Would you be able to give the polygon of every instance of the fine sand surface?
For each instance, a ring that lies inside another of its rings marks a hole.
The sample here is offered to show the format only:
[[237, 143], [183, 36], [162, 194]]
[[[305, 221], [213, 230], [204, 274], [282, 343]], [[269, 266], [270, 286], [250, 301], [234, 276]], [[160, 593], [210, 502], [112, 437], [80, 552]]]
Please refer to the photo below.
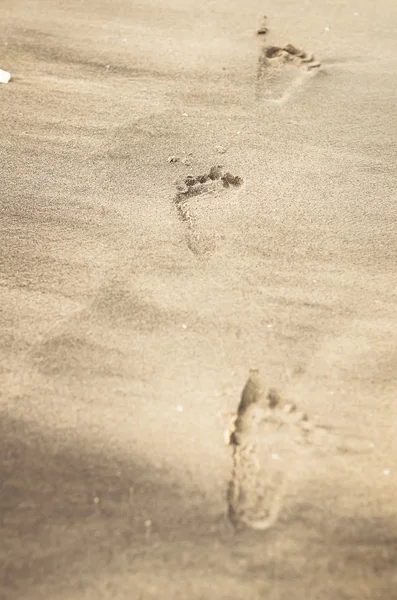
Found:
[[[0, 261], [0, 598], [6, 600], [177, 599], [256, 600], [392, 600], [397, 597], [397, 427], [396, 384], [397, 364], [396, 179], [397, 9], [393, 0], [350, 2], [330, 1], [186, 0], [63, 0], [58, 2], [2, 0], [0, 11], [0, 68], [11, 72], [11, 82], [0, 86], [1, 228]], [[275, 526], [266, 532], [235, 532], [226, 517], [226, 491], [232, 468], [232, 452], [224, 443], [225, 415], [235, 410], [250, 368], [259, 368], [266, 383], [347, 438], [353, 437], [371, 445], [371, 453], [320, 453], [297, 475]], [[284, 65], [268, 80], [259, 63], [265, 41], [255, 32], [267, 13], [270, 45], [293, 44], [315, 54], [322, 66], [309, 72], [296, 65]], [[187, 219], [178, 211], [176, 180], [207, 173], [216, 165], [244, 180], [243, 185], [211, 186], [189, 199]]]

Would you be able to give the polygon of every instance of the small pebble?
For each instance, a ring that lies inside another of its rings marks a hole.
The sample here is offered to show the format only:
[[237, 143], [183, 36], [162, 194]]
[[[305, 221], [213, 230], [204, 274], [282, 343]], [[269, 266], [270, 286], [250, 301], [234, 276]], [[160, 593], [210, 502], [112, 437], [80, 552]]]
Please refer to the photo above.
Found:
[[283, 48], [278, 47], [274, 46], [270, 46], [266, 48], [265, 49], [265, 56], [270, 59], [281, 56], [284, 52]]
[[225, 187], [227, 187], [230, 185], [237, 186], [241, 186], [243, 182], [242, 178], [238, 176], [233, 176], [231, 173], [227, 172], [222, 176], [222, 180]]
[[292, 45], [293, 44], [287, 44], [284, 48], [285, 51], [294, 56], [297, 56], [301, 58], [306, 58], [306, 54], [304, 51], [300, 50]]
[[220, 178], [222, 174], [222, 167], [220, 166], [215, 166], [211, 167], [209, 175], [210, 179], [215, 180], [220, 179]]
[[206, 183], [210, 177], [208, 176], [210, 175], [201, 175], [197, 176], [197, 181], [200, 183]]
[[180, 405], [179, 404], [176, 408], [178, 412], [183, 412], [183, 407]]
[[196, 178], [190, 175], [189, 174], [185, 180], [185, 184], [188, 186], [192, 186], [196, 184]]
[[267, 397], [269, 405], [269, 407], [273, 409], [274, 408], [281, 403], [281, 398], [279, 392], [274, 388], [270, 388], [268, 392]]

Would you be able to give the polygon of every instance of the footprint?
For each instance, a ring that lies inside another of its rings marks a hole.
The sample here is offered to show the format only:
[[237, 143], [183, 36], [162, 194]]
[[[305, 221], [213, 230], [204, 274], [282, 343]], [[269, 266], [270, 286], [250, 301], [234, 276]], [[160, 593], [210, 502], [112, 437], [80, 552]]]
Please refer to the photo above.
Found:
[[230, 442], [233, 452], [233, 468], [227, 494], [228, 515], [231, 522], [237, 530], [248, 527], [257, 530], [267, 530], [277, 522], [292, 475], [306, 477], [311, 474], [313, 462], [317, 465], [320, 459], [326, 460], [333, 454], [347, 454], [367, 453], [372, 451], [371, 444], [365, 441], [343, 436], [322, 426], [316, 425], [292, 403], [284, 402], [275, 390], [271, 389], [266, 393], [266, 389], [257, 370], [252, 370], [242, 393], [233, 430], [230, 436]]
[[281, 102], [287, 100], [295, 88], [303, 83], [307, 77], [318, 72], [322, 64], [315, 60], [314, 56], [290, 44], [282, 47], [264, 44], [261, 49], [258, 61], [257, 78], [257, 98], [261, 98], [273, 102]]
[[264, 387], [257, 370], [251, 370], [248, 380], [243, 390], [235, 424], [235, 428], [230, 437], [230, 443], [233, 448], [233, 465], [232, 476], [227, 493], [228, 515], [231, 522], [237, 530], [247, 527], [258, 530], [265, 530], [269, 528], [276, 522], [281, 508], [287, 480], [285, 466], [282, 461], [274, 459], [276, 456], [271, 447], [272, 440], [270, 436], [264, 435], [263, 425], [267, 422], [278, 428], [273, 418], [273, 411], [279, 403], [278, 397], [272, 389], [266, 396]]
[[232, 196], [233, 192], [241, 188], [244, 182], [242, 178], [223, 171], [222, 166], [212, 166], [208, 173], [195, 176], [190, 175], [176, 182], [177, 191], [174, 201], [179, 217], [185, 223], [187, 246], [195, 256], [201, 256], [214, 252], [219, 241], [219, 233], [216, 226], [230, 213]]

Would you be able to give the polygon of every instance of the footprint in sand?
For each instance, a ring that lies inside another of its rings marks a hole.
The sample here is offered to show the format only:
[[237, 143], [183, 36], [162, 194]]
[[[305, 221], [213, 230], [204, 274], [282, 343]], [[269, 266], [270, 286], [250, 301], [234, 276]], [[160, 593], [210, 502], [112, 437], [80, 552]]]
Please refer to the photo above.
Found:
[[231, 522], [237, 530], [247, 527], [256, 530], [266, 530], [276, 523], [281, 510], [291, 477], [300, 473], [304, 476], [311, 472], [311, 456], [317, 462], [320, 457], [325, 459], [334, 453], [364, 453], [372, 451], [372, 444], [352, 438], [346, 439], [311, 422], [305, 413], [298, 411], [294, 404], [283, 402], [277, 392], [271, 389], [266, 391], [257, 370], [251, 370], [248, 380], [244, 388], [229, 442], [233, 450], [233, 468], [227, 494], [228, 515]]
[[[248, 380], [243, 390], [233, 430], [230, 437], [230, 444], [233, 449], [233, 465], [232, 476], [227, 493], [228, 515], [231, 522], [237, 530], [247, 527], [258, 530], [266, 530], [276, 522], [281, 508], [286, 487], [288, 470], [286, 464], [288, 457], [287, 449], [280, 444], [279, 433], [281, 418], [280, 399], [275, 391], [266, 392], [257, 370], [251, 370]], [[297, 420], [304, 418], [297, 414]]]
[[198, 256], [202, 256], [213, 252], [216, 248], [219, 238], [216, 225], [226, 219], [231, 207], [231, 203], [234, 193], [241, 188], [244, 182], [242, 178], [227, 172], [223, 172], [222, 166], [212, 166], [208, 173], [195, 176], [190, 175], [176, 182], [177, 191], [174, 201], [179, 217], [185, 225], [187, 244], [192, 253]]
[[[270, 45], [264, 43], [261, 49], [258, 61], [257, 78], [257, 98], [265, 99], [272, 102], [281, 102], [287, 100], [295, 88], [299, 86], [305, 81], [307, 77], [312, 76], [318, 72], [322, 64], [316, 60], [313, 55], [295, 47], [291, 44], [282, 47]], [[261, 28], [258, 33], [263, 30]]]

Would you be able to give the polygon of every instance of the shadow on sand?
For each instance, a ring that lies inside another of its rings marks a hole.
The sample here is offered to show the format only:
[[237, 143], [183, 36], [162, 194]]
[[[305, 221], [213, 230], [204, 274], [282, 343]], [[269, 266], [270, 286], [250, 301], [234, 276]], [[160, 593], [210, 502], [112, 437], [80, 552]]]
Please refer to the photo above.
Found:
[[[49, 597], [44, 591], [52, 584], [58, 592], [65, 585], [73, 588], [87, 576], [93, 576], [110, 565], [127, 550], [132, 558], [158, 546], [159, 542], [171, 542], [179, 537], [194, 536], [197, 528], [197, 513], [206, 511], [199, 490], [181, 493], [180, 489], [168, 482], [166, 474], [142, 462], [139, 458], [115, 456], [105, 450], [101, 453], [92, 451], [76, 443], [65, 443], [65, 432], [53, 432], [51, 438], [42, 433], [37, 426], [3, 416], [0, 420], [0, 585], [2, 598]], [[197, 499], [197, 509], [194, 502], [185, 503], [188, 493]]]
[[134, 457], [128, 458], [90, 451], [76, 443], [67, 445], [59, 431], [47, 437], [36, 426], [4, 416], [0, 421], [0, 472], [1, 484], [0, 507], [0, 587], [5, 600], [44, 598], [159, 598], [204, 598], [239, 599], [249, 587], [251, 599], [258, 599], [271, 592], [276, 600], [291, 598], [315, 598], [319, 600], [367, 598], [382, 600], [395, 597], [397, 546], [395, 522], [365, 522], [361, 519], [329, 521], [326, 514], [303, 502], [295, 503], [293, 512], [288, 511], [274, 529], [265, 533], [246, 531], [236, 536], [221, 516], [214, 518], [200, 491], [169, 485], [167, 476]]

